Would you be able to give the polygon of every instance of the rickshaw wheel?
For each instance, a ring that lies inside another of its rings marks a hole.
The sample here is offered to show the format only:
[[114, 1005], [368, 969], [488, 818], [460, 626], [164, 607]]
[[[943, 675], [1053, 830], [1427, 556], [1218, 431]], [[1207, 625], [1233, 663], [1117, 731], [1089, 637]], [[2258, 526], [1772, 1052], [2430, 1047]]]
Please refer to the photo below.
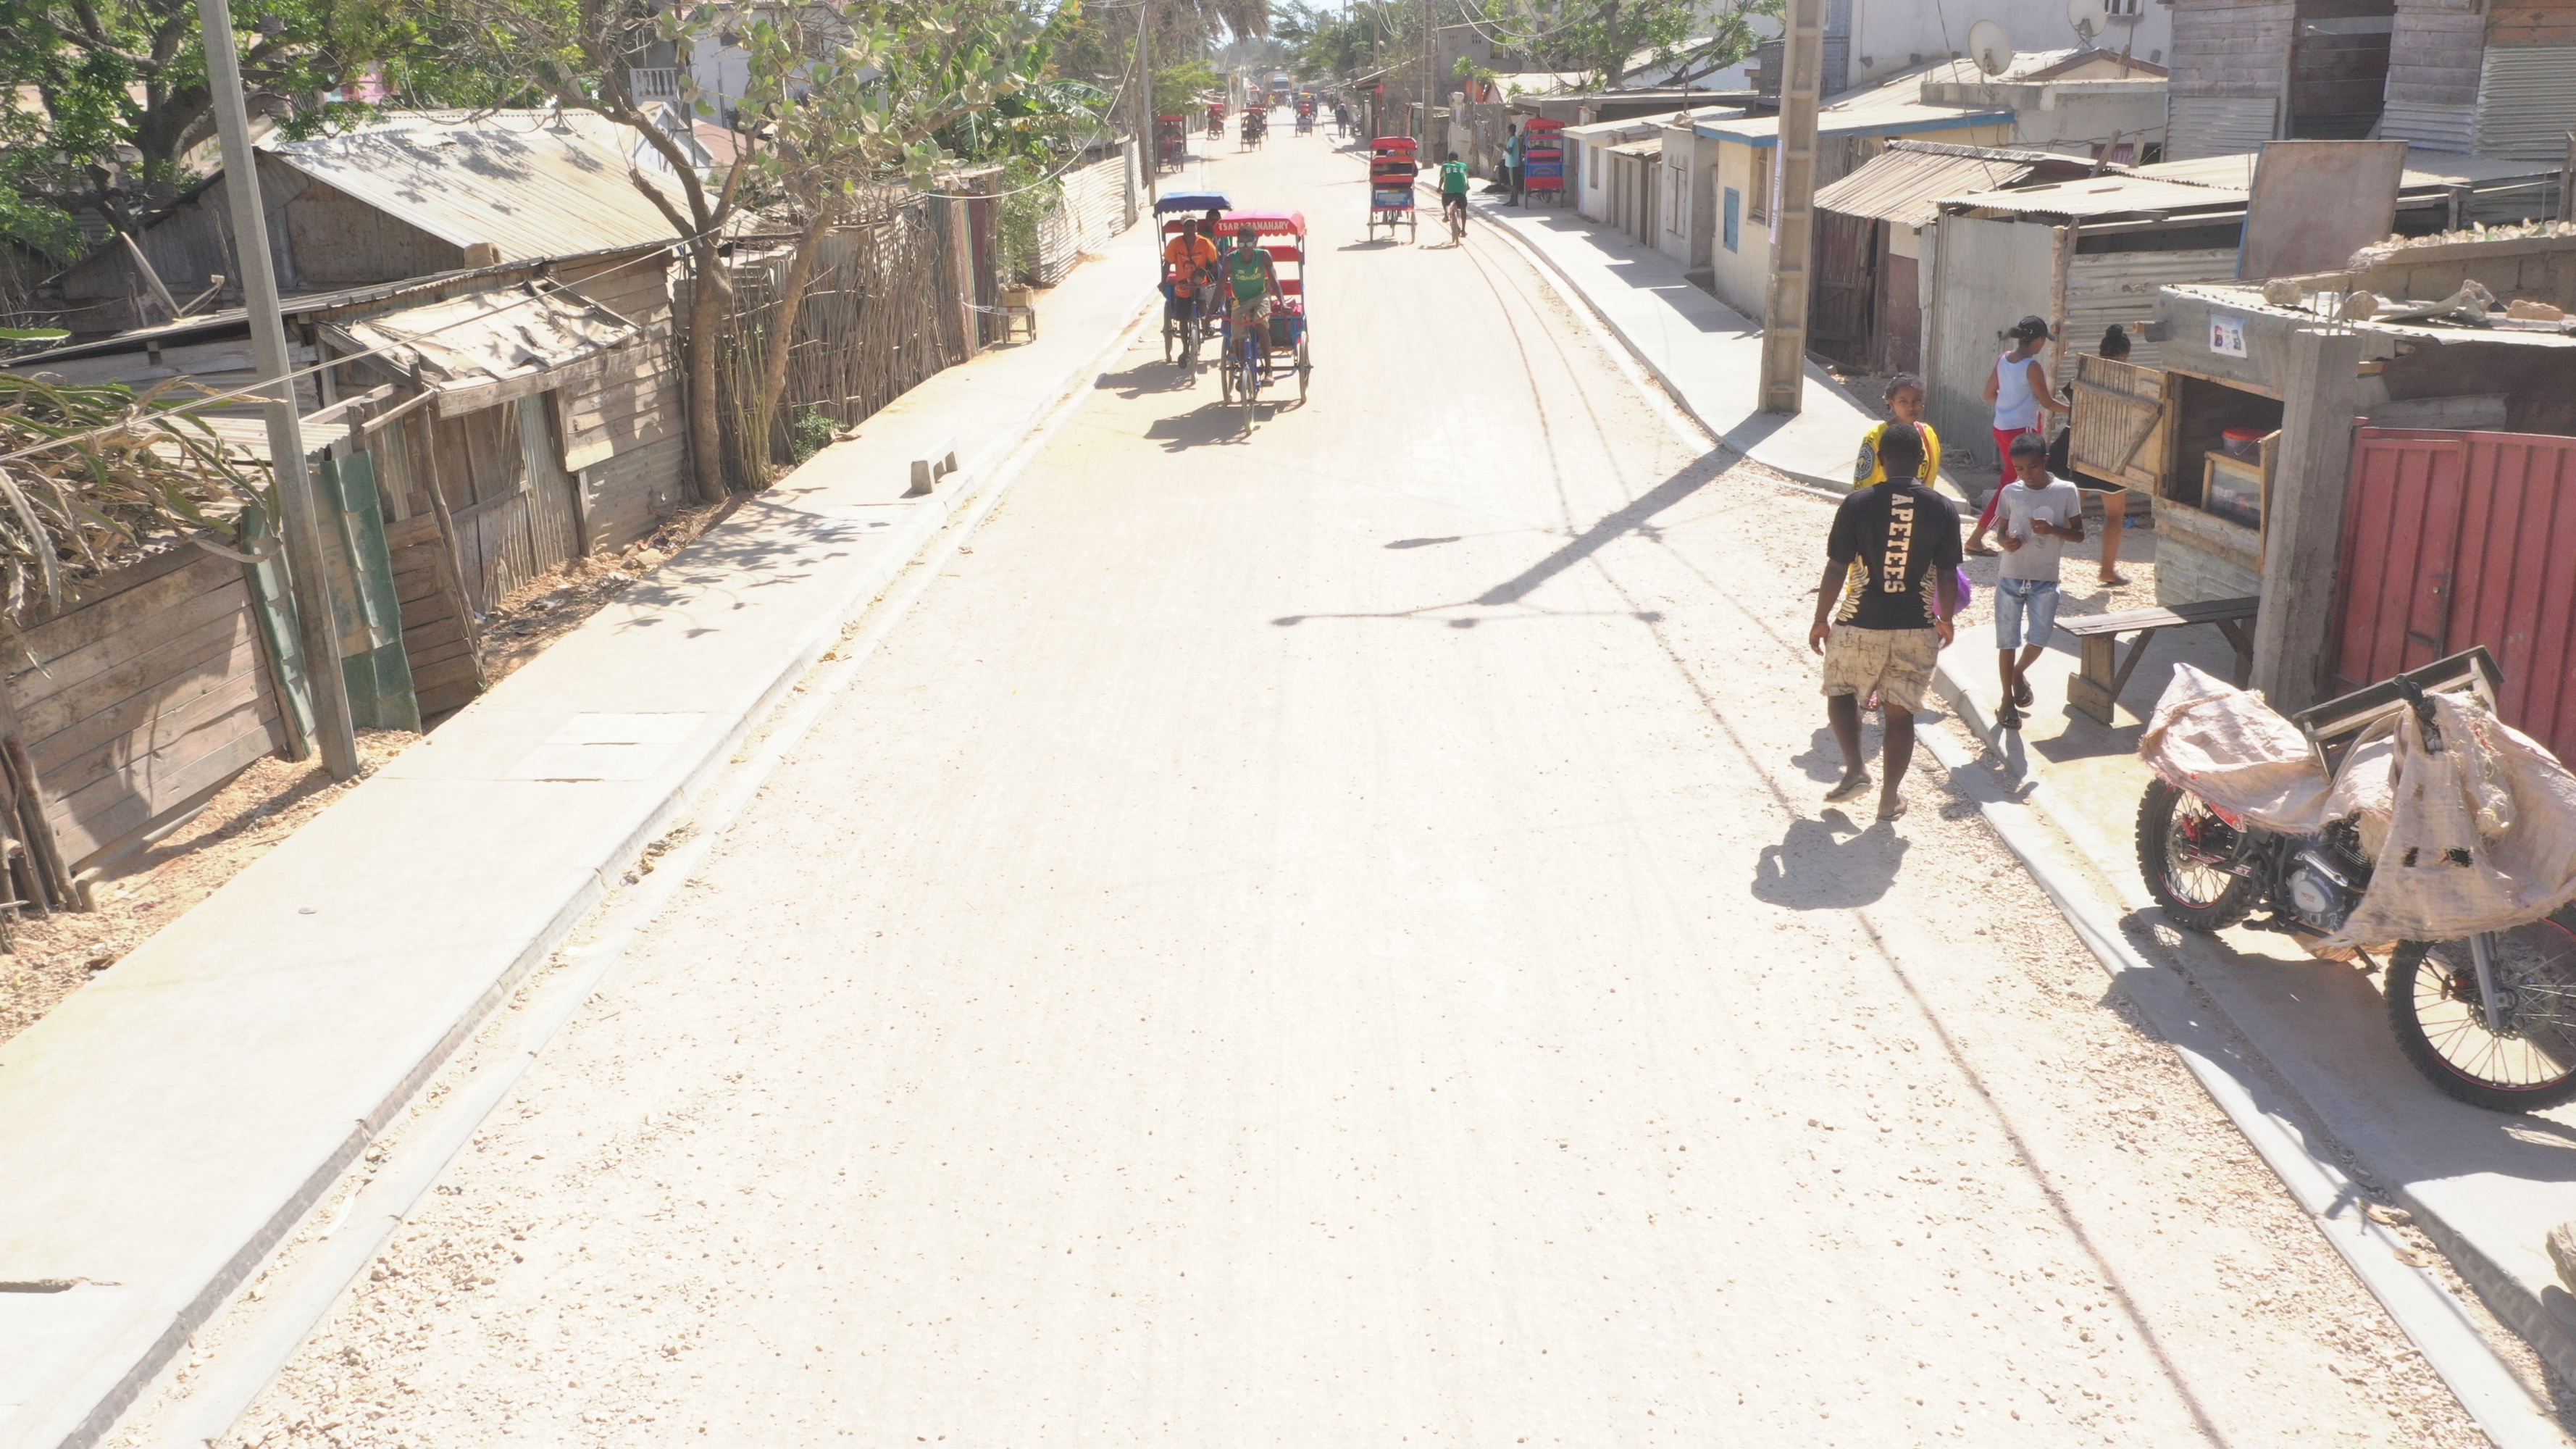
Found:
[[1297, 345], [1295, 366], [1298, 382], [1299, 400], [1302, 404], [1307, 397], [1310, 376], [1312, 368], [1306, 337], [1301, 333]]

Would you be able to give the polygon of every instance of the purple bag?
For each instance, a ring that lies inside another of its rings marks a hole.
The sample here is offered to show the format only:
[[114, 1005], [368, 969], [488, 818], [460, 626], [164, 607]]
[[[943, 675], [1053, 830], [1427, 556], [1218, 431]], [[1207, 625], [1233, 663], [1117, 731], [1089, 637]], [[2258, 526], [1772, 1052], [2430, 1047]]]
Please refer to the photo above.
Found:
[[1954, 566], [1954, 575], [1957, 592], [1957, 613], [1964, 614], [1967, 610], [1973, 597], [1973, 588], [1972, 581], [1964, 565]]

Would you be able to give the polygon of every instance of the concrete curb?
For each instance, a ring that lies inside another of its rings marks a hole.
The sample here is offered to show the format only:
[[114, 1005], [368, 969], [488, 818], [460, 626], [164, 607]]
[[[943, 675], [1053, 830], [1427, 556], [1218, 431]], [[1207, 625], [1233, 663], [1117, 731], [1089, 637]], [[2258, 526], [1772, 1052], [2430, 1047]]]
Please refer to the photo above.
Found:
[[[873, 622], [800, 680], [796, 700], [765, 717], [768, 732], [707, 795], [693, 802], [692, 833], [660, 860], [655, 874], [581, 918], [601, 930], [589, 943], [554, 953], [569, 962], [567, 976], [525, 1007], [526, 1028], [516, 1048], [471, 1070], [444, 1102], [419, 1104], [394, 1125], [401, 1137], [377, 1172], [349, 1198], [334, 1226], [352, 1228], [333, 1242], [329, 1230], [297, 1259], [263, 1280], [265, 1304], [252, 1330], [194, 1379], [151, 1443], [162, 1449], [201, 1449], [229, 1432], [493, 1113], [503, 1106], [527, 1070], [720, 844], [785, 762], [858, 677], [878, 647], [906, 621], [943, 567], [996, 509], [1045, 444], [1078, 412], [1081, 399], [1062, 389], [1028, 432], [1009, 446], [997, 466], [954, 500], [935, 543], [911, 555], [928, 570], [884, 592], [869, 607]], [[1111, 352], [1131, 343], [1141, 329], [1133, 322], [1120, 330]], [[237, 1310], [228, 1301], [215, 1322]]]
[[[2436, 1243], [2491, 1311], [2535, 1350], [2561, 1378], [2576, 1380], [2576, 1330], [2546, 1300], [2431, 1202], [2399, 1185], [2393, 1192], [2421, 1230]], [[2118, 881], [2124, 862], [2113, 856], [2115, 845], [2081, 817], [2058, 806], [2055, 792], [2042, 780], [2032, 779], [2020, 802], [2053, 828], [2105, 881]], [[1992, 716], [1951, 672], [1945, 657], [1934, 674], [1933, 689], [1980, 745], [2001, 755], [2003, 749]], [[2353, 1160], [2367, 1165], [2370, 1157], [2331, 1133], [2323, 1124], [2354, 1113], [2332, 1112], [2311, 1099], [2311, 1092], [2281, 1079], [2271, 1088], [2297, 1104], [2301, 1134], [2340, 1147]], [[2215, 944], [2186, 933], [2180, 951], [2182, 980], [2189, 981], [2196, 966], [2218, 966]], [[2218, 1017], [2230, 1035], [2260, 1055], [2252, 1035], [2228, 1015], [2222, 1002], [2204, 992], [2206, 1011]], [[2055, 866], [2025, 858], [2027, 866], [2053, 897], [2085, 887], [2054, 878]], [[2304, 1154], [2331, 1171], [2326, 1153], [2306, 1147]], [[2122, 901], [2119, 905], [2144, 907], [2144, 902]]]
[[[2114, 923], [2101, 918], [2089, 903], [2098, 895], [2089, 882], [2067, 880], [2029, 838], [2029, 826], [2004, 812], [2027, 809], [2069, 842], [2104, 877], [2103, 848], [2089, 827], [2052, 808], [2050, 791], [2036, 780], [2018, 799], [1995, 799], [1961, 784], [2106, 972], [2136, 1002], [2313, 1223], [2427, 1358], [2486, 1434], [2504, 1449], [2566, 1449], [2571, 1440], [2514, 1376], [2448, 1286], [2399, 1255], [2406, 1247], [2396, 1233], [2365, 1216], [2357, 1188], [2288, 1118], [2319, 1119], [2312, 1105], [2278, 1082], [2245, 1032], [2221, 1010], [2194, 1001], [2188, 972], [2155, 966], [2131, 948]], [[2576, 1379], [2576, 1336], [2508, 1272], [2407, 1195], [2407, 1206], [2477, 1292], [2563, 1376]], [[1590, 301], [1578, 282], [1537, 248], [1488, 218], [1489, 226], [1535, 262], [1554, 287], [1655, 377], [1680, 414], [1724, 447], [1732, 448], [1636, 341]], [[1934, 674], [1933, 689], [1984, 748], [1995, 749], [1995, 727], [1943, 659]], [[1971, 763], [1935, 729], [1922, 737], [1956, 782]], [[1799, 477], [1795, 486], [1833, 500], [1849, 494], [1848, 479]]]
[[249, 1280], [313, 1207], [325, 1199], [376, 1133], [392, 1122], [519, 986], [572, 932], [642, 848], [675, 826], [708, 790], [750, 733], [774, 713], [841, 636], [969, 500], [979, 495], [1002, 462], [1073, 392], [1125, 349], [1151, 313], [1151, 288], [1121, 308], [1109, 339], [1018, 413], [971, 430], [979, 442], [947, 488], [910, 505], [875, 560], [850, 579], [780, 655], [752, 703], [710, 736], [635, 830], [601, 859], [582, 865], [572, 888], [498, 977], [400, 1078], [392, 1091], [352, 1130], [303, 1157], [309, 1163], [275, 1205], [224, 1234], [223, 1243], [148, 1306], [118, 1344], [88, 1365], [33, 1418], [20, 1442], [30, 1449], [85, 1449], [104, 1440], [121, 1416], [184, 1351], [195, 1333]]
[[[2211, 1003], [2195, 998], [2188, 972], [2145, 959], [2101, 910], [2092, 883], [2067, 878], [2032, 835], [2033, 819], [2074, 841], [2036, 791], [2007, 796], [1967, 772], [1974, 762], [1943, 731], [1932, 730], [1922, 739], [2032, 876], [2118, 988], [2139, 1008], [2357, 1277], [2422, 1353], [2485, 1434], [2501, 1449], [2561, 1449], [2570, 1442], [2545, 1406], [2533, 1397], [2505, 1364], [2467, 1309], [2431, 1271], [2410, 1261], [2402, 1238], [2368, 1216], [2357, 1184], [2313, 1147], [2304, 1124], [2294, 1121], [2308, 1105], [2270, 1073], [2249, 1039]], [[1991, 745], [1954, 676], [1944, 667], [1936, 670], [1934, 687], [1981, 744]]]

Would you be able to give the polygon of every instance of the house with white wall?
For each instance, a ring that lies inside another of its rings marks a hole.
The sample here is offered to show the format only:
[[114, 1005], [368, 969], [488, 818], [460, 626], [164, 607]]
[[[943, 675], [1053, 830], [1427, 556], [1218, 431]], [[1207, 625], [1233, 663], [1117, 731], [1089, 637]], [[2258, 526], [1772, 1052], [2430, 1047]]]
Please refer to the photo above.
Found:
[[[1765, 313], [1770, 260], [1771, 220], [1777, 208], [1778, 115], [1773, 112], [1737, 111], [1664, 128], [1655, 244], [1729, 306], [1758, 321]], [[2008, 145], [2015, 114], [2007, 107], [1928, 104], [1918, 99], [1916, 77], [1911, 76], [1829, 98], [1819, 113], [1817, 184], [1828, 184], [1874, 156], [1895, 136], [1978, 147]]]
[[[2151, 156], [2162, 135], [2165, 78], [2159, 67], [2112, 51], [2020, 52], [1995, 76], [1968, 60], [1938, 60], [1826, 98], [1818, 117], [1816, 185], [1823, 188], [1867, 163], [1897, 138], [1951, 145], [2052, 151], [2090, 161], [2132, 163]], [[1770, 265], [1771, 218], [1777, 208], [1777, 111], [1756, 108], [1666, 123], [1658, 194], [1654, 200], [1656, 245], [1728, 305], [1758, 321], [1765, 311]]]
[[[2164, 63], [2173, 46], [2174, 25], [2172, 0], [2101, 0], [2101, 25], [2089, 34], [2072, 25], [2067, 0], [1829, 0], [1826, 28], [1827, 90], [1863, 85], [1937, 60], [1968, 57], [1970, 28], [1983, 19], [2001, 25], [2016, 53], [2086, 47], [2128, 55], [2155, 64]], [[1845, 42], [1846, 67], [1838, 85], [1832, 70], [1838, 19]]]

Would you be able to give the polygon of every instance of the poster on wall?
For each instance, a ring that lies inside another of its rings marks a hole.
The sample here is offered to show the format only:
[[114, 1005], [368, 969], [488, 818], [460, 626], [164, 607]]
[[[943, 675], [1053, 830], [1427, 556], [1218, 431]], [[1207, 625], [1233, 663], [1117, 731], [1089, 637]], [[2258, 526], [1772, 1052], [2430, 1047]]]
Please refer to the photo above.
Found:
[[2242, 358], [2247, 357], [2243, 317], [2211, 314], [2208, 349], [2212, 354]]

